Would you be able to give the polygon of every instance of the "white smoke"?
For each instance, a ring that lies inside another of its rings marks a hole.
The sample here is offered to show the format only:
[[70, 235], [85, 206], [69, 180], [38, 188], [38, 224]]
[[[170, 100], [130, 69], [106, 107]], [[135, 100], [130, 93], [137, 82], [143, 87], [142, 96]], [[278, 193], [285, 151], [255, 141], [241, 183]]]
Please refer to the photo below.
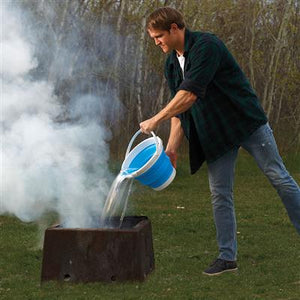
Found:
[[80, 122], [67, 123], [55, 121], [58, 117], [66, 112], [66, 108], [61, 105], [54, 93], [54, 88], [49, 82], [33, 80], [30, 75], [30, 71], [37, 67], [37, 62], [34, 58], [33, 50], [25, 38], [22, 29], [22, 25], [16, 13], [7, 8], [3, 1], [0, 6], [2, 19], [1, 38], [1, 139], [1, 191], [0, 214], [12, 214], [24, 221], [36, 221], [49, 211], [56, 211], [66, 227], [93, 227], [93, 217], [100, 216], [103, 203], [108, 192], [111, 176], [108, 169], [109, 150], [107, 142], [110, 138], [110, 134], [99, 120], [105, 119], [105, 108], [107, 104], [112, 105], [112, 100], [106, 98], [100, 99], [92, 95], [75, 95], [69, 102], [73, 105], [68, 108], [68, 114], [74, 119], [80, 119]]

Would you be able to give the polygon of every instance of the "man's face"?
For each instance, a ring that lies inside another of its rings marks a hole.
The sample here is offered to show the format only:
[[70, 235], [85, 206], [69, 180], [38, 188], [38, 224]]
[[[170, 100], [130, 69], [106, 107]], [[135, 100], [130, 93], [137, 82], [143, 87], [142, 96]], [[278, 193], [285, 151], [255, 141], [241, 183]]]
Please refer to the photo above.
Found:
[[160, 47], [164, 53], [168, 53], [172, 51], [175, 47], [175, 37], [173, 33], [172, 32], [172, 28], [169, 33], [169, 31], [154, 29], [148, 29], [148, 32], [150, 36], [154, 41], [156, 45]]

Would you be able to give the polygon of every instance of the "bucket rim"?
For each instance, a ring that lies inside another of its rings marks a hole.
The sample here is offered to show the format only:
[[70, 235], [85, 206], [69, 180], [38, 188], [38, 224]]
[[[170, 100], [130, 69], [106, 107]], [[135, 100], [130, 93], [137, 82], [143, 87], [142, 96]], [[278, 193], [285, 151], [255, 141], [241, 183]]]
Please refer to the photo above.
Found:
[[161, 154], [163, 150], [163, 146], [162, 141], [159, 137], [153, 138], [155, 137], [150, 137], [140, 143], [133, 148], [128, 154], [123, 162], [121, 169], [121, 172], [124, 172], [129, 166], [132, 161], [136, 156], [139, 153], [147, 147], [154, 144], [157, 148], [156, 151], [151, 158], [147, 161], [145, 165], [144, 165], [136, 171], [129, 174], [133, 177], [136, 177], [141, 175], [151, 168], [157, 160]]

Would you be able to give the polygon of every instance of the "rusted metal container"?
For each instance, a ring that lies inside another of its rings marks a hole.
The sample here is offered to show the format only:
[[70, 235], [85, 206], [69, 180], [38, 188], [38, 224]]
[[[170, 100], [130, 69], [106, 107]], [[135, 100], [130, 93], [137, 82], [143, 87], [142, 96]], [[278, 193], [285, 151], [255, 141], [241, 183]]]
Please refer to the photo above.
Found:
[[[125, 217], [121, 228], [115, 228], [109, 229], [103, 228], [81, 229], [72, 229], [64, 228], [59, 225], [48, 228], [45, 232], [41, 278], [41, 282], [51, 280], [77, 282], [91, 282], [102, 281], [106, 282], [134, 280], [143, 281], [146, 277], [154, 268], [154, 258], [152, 237], [151, 222], [146, 216], [130, 216]], [[117, 219], [114, 224], [118, 224]]]

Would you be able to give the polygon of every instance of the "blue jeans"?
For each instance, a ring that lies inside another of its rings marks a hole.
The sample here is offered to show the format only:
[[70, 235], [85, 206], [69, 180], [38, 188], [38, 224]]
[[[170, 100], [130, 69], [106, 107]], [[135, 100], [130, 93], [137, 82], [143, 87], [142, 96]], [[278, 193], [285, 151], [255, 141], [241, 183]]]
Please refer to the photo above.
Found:
[[[233, 199], [234, 169], [239, 147], [236, 147], [214, 162], [207, 165], [208, 169], [210, 189], [212, 196], [213, 211], [217, 234], [217, 239], [219, 247], [219, 258], [232, 261], [236, 260], [237, 254], [236, 222]], [[246, 141], [240, 145], [253, 156], [258, 166], [267, 177], [279, 195], [286, 209], [291, 221], [300, 235], [300, 190], [298, 185], [293, 178], [289, 175], [279, 154], [273, 134], [269, 124], [265, 124], [257, 129]]]

